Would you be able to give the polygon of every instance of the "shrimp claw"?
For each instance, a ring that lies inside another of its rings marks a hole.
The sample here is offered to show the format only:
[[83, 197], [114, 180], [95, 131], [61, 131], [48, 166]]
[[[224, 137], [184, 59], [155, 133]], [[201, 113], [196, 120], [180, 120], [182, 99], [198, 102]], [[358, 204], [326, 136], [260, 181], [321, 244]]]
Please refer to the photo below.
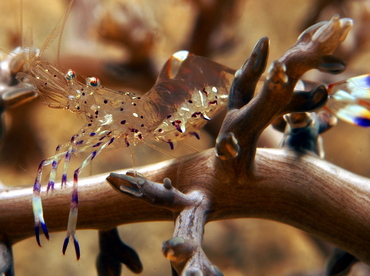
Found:
[[42, 169], [44, 165], [45, 167], [45, 161], [47, 160], [42, 160], [39, 166], [37, 177], [36, 177], [33, 189], [32, 205], [33, 209], [35, 225], [34, 229], [35, 231], [36, 240], [39, 246], [41, 247], [40, 236], [39, 231], [40, 227], [41, 227], [46, 238], [49, 240], [49, 235], [47, 227], [44, 220], [43, 213], [42, 202], [40, 194], [41, 190], [41, 182], [40, 184], [42, 173]]
[[75, 251], [77, 260], [81, 259], [80, 258], [80, 249], [76, 234], [76, 229], [78, 213], [78, 195], [77, 190], [75, 187], [72, 193], [71, 207], [69, 215], [67, 230], [67, 235], [64, 241], [62, 251], [63, 255], [65, 254], [70, 238], [72, 238], [74, 243]]
[[35, 229], [34, 227], [35, 232], [36, 240], [39, 246], [41, 247], [40, 236], [39, 232], [40, 228], [41, 227], [44, 234], [47, 239], [49, 240], [49, 235], [47, 227], [44, 220], [43, 215], [42, 204], [40, 196], [35, 196], [32, 198], [32, 202], [35, 219]]

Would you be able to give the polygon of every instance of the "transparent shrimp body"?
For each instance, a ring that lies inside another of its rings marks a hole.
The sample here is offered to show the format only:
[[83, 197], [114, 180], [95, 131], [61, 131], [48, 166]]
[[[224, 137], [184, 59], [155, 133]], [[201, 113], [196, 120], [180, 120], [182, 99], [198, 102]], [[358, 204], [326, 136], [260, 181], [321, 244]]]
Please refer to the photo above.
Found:
[[46, 190], [54, 189], [57, 171], [60, 162], [64, 160], [61, 184], [66, 185], [68, 165], [72, 155], [87, 151], [88, 156], [74, 172], [72, 197], [67, 234], [63, 247], [63, 254], [71, 237], [74, 242], [77, 258], [81, 256], [76, 234], [76, 228], [78, 209], [78, 198], [77, 187], [79, 175], [83, 168], [102, 151], [109, 147], [123, 147], [136, 146], [146, 140], [167, 142], [172, 150], [176, 141], [191, 136], [199, 138], [199, 129], [226, 106], [228, 91], [234, 76], [235, 71], [205, 58], [196, 56], [185, 51], [181, 51], [174, 54], [166, 63], [152, 89], [142, 96], [133, 93], [117, 91], [106, 88], [101, 85], [99, 79], [95, 77], [86, 78], [84, 83], [80, 81], [73, 70], [61, 71], [50, 63], [36, 58], [30, 63], [28, 72], [18, 74], [17, 79], [26, 86], [33, 86], [46, 104], [50, 107], [66, 109], [78, 114], [83, 122], [83, 126], [78, 133], [72, 136], [69, 142], [58, 146], [55, 155], [42, 161], [34, 184], [33, 201], [33, 206], [35, 218], [35, 232], [37, 241], [40, 246], [39, 230], [40, 226], [48, 239], [48, 231], [43, 216], [41, 198], [41, 183], [42, 173], [45, 166], [51, 165], [50, 177]]

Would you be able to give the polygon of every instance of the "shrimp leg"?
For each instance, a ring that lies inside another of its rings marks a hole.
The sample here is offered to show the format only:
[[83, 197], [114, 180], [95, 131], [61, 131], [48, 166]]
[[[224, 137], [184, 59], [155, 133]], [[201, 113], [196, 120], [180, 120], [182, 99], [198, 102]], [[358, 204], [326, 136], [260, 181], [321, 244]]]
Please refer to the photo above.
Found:
[[70, 143], [68, 143], [62, 146], [68, 146], [68, 148], [66, 152], [65, 153], [65, 157], [63, 169], [61, 184], [61, 187], [66, 187], [67, 179], [67, 173], [68, 167], [71, 157], [73, 150], [73, 145], [78, 146], [78, 142], [76, 142], [76, 138], [80, 135], [76, 134], [71, 137]]
[[36, 239], [39, 246], [41, 247], [39, 230], [40, 228], [41, 227], [46, 238], [49, 240], [49, 236], [47, 227], [44, 220], [42, 202], [40, 194], [41, 192], [41, 182], [43, 167], [51, 163], [53, 159], [46, 159], [42, 161], [41, 162], [39, 166], [38, 171], [33, 188], [32, 204], [34, 216], [35, 226], [34, 228], [35, 232]]
[[67, 228], [67, 232], [66, 237], [63, 244], [62, 253], [65, 254], [68, 244], [70, 239], [73, 239], [77, 261], [80, 259], [80, 249], [76, 233], [77, 222], [78, 212], [78, 179], [79, 175], [84, 168], [106, 147], [110, 145], [116, 139], [113, 137], [107, 142], [102, 145], [99, 149], [94, 151], [87, 157], [79, 168], [74, 171], [74, 178], [72, 195], [71, 200], [70, 209]]
[[[65, 148], [70, 145], [68, 144], [64, 144], [57, 146], [55, 155], [54, 155], [52, 163], [52, 168], [50, 172], [49, 181], [47, 187], [47, 192], [51, 189], [53, 192], [54, 188], [57, 170], [60, 162], [66, 152], [67, 151], [60, 153], [60, 150]], [[63, 183], [62, 184], [63, 186]]]
[[70, 146], [67, 151], [65, 155], [65, 157], [63, 169], [61, 184], [61, 187], [66, 187], [67, 179], [67, 173], [68, 167], [71, 157], [72, 152], [73, 150], [72, 146]]
[[49, 240], [48, 230], [43, 217], [43, 210], [41, 196], [40, 197], [41, 191], [41, 183], [43, 168], [48, 165], [52, 164], [52, 168], [47, 188], [47, 191], [54, 189], [55, 177], [56, 172], [59, 163], [65, 152], [58, 153], [60, 149], [57, 148], [57, 152], [55, 156], [46, 159], [42, 161], [39, 166], [37, 175], [34, 183], [33, 190], [32, 204], [34, 216], [35, 224], [35, 234], [38, 245], [41, 247], [39, 232], [40, 226], [44, 233], [45, 237]]
[[[50, 174], [49, 181], [47, 187], [47, 191], [54, 190], [55, 179], [58, 166], [63, 156], [65, 156], [65, 160], [63, 173], [62, 180], [62, 186], [66, 184], [66, 173], [71, 155], [72, 149], [71, 143], [75, 140], [76, 135], [72, 137], [71, 142], [66, 144], [60, 145], [56, 148], [56, 154], [52, 157], [46, 159], [42, 161], [39, 166], [38, 171], [33, 188], [33, 193], [32, 202], [35, 224], [35, 234], [38, 245], [41, 247], [40, 236], [39, 230], [41, 226], [45, 236], [49, 241], [49, 236], [47, 227], [44, 220], [42, 202], [40, 194], [41, 194], [41, 183], [43, 168], [48, 165], [52, 164], [52, 168]], [[67, 151], [60, 152], [60, 150], [65, 148], [68, 147]]]

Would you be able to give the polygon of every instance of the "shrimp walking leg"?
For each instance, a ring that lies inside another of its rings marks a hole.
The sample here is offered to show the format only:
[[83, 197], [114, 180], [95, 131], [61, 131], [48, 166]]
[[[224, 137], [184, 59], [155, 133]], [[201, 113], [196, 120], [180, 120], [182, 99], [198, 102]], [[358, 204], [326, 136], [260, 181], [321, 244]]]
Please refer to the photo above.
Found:
[[[70, 145], [68, 144], [64, 144], [62, 145], [57, 146], [55, 155], [54, 155], [52, 163], [51, 162], [52, 166], [50, 173], [49, 180], [47, 187], [47, 191], [48, 193], [51, 188], [52, 192], [54, 189], [57, 171], [59, 164], [63, 157], [65, 153], [65, 152], [60, 153], [61, 149], [63, 149]], [[63, 186], [63, 181], [62, 184]]]
[[40, 232], [39, 234], [40, 227], [41, 227], [46, 238], [49, 239], [49, 236], [47, 227], [44, 220], [42, 202], [40, 194], [41, 192], [41, 182], [43, 167], [51, 163], [53, 159], [48, 159], [41, 161], [41, 162], [39, 166], [38, 171], [33, 188], [32, 204], [34, 216], [35, 225], [34, 230], [35, 228], [35, 234], [38, 245], [41, 247], [40, 236]]
[[72, 146], [70, 146], [67, 151], [65, 155], [65, 157], [63, 169], [61, 184], [62, 187], [65, 187], [67, 182], [67, 173], [68, 167], [71, 157], [72, 150]]
[[77, 147], [76, 139], [78, 136], [78, 134], [72, 136], [69, 144], [66, 144], [67, 147], [68, 145], [68, 149], [65, 154], [65, 158], [64, 163], [62, 176], [61, 185], [63, 187], [67, 186], [66, 185], [67, 179], [67, 175], [68, 167], [71, 157], [71, 155], [73, 151], [73, 147], [74, 143]]
[[65, 253], [70, 239], [73, 239], [76, 255], [78, 261], [80, 257], [80, 249], [76, 233], [77, 222], [78, 212], [78, 177], [81, 172], [102, 150], [108, 146], [113, 142], [115, 138], [113, 137], [107, 142], [102, 145], [99, 149], [94, 151], [87, 157], [79, 168], [74, 171], [74, 175], [73, 188], [71, 200], [70, 209], [67, 228], [67, 232], [66, 237], [64, 241], [62, 251], [64, 255]]
[[43, 231], [46, 238], [49, 239], [48, 230], [44, 220], [43, 214], [43, 210], [41, 196], [41, 183], [43, 170], [45, 166], [52, 164], [52, 169], [50, 173], [50, 176], [47, 188], [47, 191], [54, 188], [55, 179], [56, 173], [57, 168], [60, 161], [66, 153], [65, 151], [60, 153], [58, 153], [60, 149], [57, 148], [57, 154], [50, 158], [46, 159], [41, 162], [39, 166], [37, 175], [34, 184], [33, 189], [32, 204], [34, 216], [35, 224], [35, 234], [38, 245], [41, 246], [40, 239], [40, 234], [39, 232], [40, 226]]

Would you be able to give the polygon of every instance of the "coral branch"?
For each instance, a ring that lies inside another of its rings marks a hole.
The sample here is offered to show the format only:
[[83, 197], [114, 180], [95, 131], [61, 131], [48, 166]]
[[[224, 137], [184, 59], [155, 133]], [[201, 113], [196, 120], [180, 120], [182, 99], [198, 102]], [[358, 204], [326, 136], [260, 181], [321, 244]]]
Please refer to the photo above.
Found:
[[[178, 161], [168, 161], [137, 169], [153, 181], [161, 182], [166, 176], [175, 180], [180, 168], [180, 180], [176, 188], [184, 193], [195, 189], [209, 192], [212, 198], [211, 210], [207, 216], [207, 221], [237, 218], [259, 217], [284, 222], [299, 228], [335, 244], [370, 265], [369, 251], [370, 247], [370, 209], [370, 180], [353, 174], [316, 157], [310, 156], [297, 157], [296, 153], [279, 149], [258, 149], [256, 155], [255, 178], [240, 178], [230, 186], [228, 177], [220, 178], [215, 174], [215, 158], [214, 148], [199, 154], [187, 157], [180, 165]], [[80, 217], [78, 229], [109, 229], [122, 224], [147, 221], [173, 221], [173, 214], [169, 210], [151, 206], [144, 202], [118, 193], [107, 184], [105, 174], [82, 179], [80, 183], [81, 199]], [[0, 192], [1, 233], [13, 243], [33, 235], [33, 218], [30, 202], [32, 188]], [[66, 188], [57, 192], [58, 196], [50, 197], [44, 195], [45, 216], [49, 223], [50, 232], [60, 231], [64, 230], [68, 215], [68, 203], [70, 199], [70, 193]], [[119, 187], [126, 181], [117, 180]], [[235, 170], [225, 173], [225, 175], [234, 174]], [[116, 173], [123, 174], [127, 171], [120, 171]]]
[[6, 239], [2, 238], [1, 237], [0, 244], [0, 274], [6, 276], [14, 276], [14, 262], [13, 257], [11, 244]]
[[[327, 72], [333, 73], [343, 67], [343, 62], [332, 57], [332, 53], [345, 38], [352, 25], [352, 19], [340, 19], [335, 15], [330, 21], [317, 24], [309, 28], [299, 36], [297, 43], [284, 53], [281, 58], [273, 62], [269, 70], [263, 87], [260, 93], [239, 109], [230, 109], [224, 121], [218, 137], [232, 133], [242, 150], [237, 159], [226, 162], [221, 166], [238, 167], [238, 164], [245, 164], [240, 173], [247, 174], [251, 172], [254, 165], [254, 157], [257, 141], [263, 130], [277, 118], [285, 113], [309, 111], [319, 108], [326, 102], [327, 94], [326, 89], [321, 86], [308, 93], [302, 92], [293, 92], [297, 82], [305, 72], [311, 69], [320, 69], [327, 68]], [[238, 91], [230, 95], [239, 98], [244, 94], [248, 98], [251, 93], [249, 86], [240, 81], [252, 73], [254, 68], [260, 68], [257, 75], [262, 74], [263, 68], [261, 60], [265, 60], [267, 53], [267, 43], [262, 40], [256, 45], [249, 62], [250, 66], [244, 66], [237, 72], [232, 91]], [[256, 58], [252, 55], [259, 55], [261, 58]]]
[[228, 105], [229, 110], [233, 109], [240, 108], [249, 102], [253, 97], [255, 92], [256, 86], [266, 68], [267, 61], [269, 49], [269, 39], [266, 37], [262, 37], [256, 44], [252, 52], [250, 57], [243, 65], [235, 74], [235, 78], [232, 85], [230, 89]]
[[130, 270], [136, 273], [142, 273], [143, 267], [137, 253], [133, 249], [122, 242], [119, 236], [117, 228], [115, 228], [108, 230], [99, 230], [99, 242], [100, 252], [97, 258], [96, 264], [98, 273], [99, 276], [112, 275], [112, 276], [121, 275], [121, 263], [125, 264]]
[[134, 188], [123, 185], [122, 184], [119, 188], [120, 191], [129, 195], [140, 198], [145, 201], [154, 206], [169, 209], [174, 212], [183, 210], [185, 208], [191, 207], [195, 205], [199, 199], [199, 195], [197, 193], [193, 194], [184, 194], [172, 186], [171, 180], [168, 178], [164, 178], [164, 184], [162, 184], [151, 181], [140, 175], [135, 177], [128, 175], [122, 175], [114, 173], [111, 173], [107, 179], [113, 187], [117, 188], [115, 184], [117, 183], [117, 178], [124, 180], [134, 186]]
[[[281, 221], [297, 227], [335, 244], [354, 255], [359, 259], [370, 264], [369, 250], [370, 246], [370, 219], [368, 215], [370, 211], [370, 180], [353, 174], [318, 158], [310, 156], [297, 157], [295, 153], [283, 150], [261, 149], [257, 150], [255, 172], [256, 177], [252, 179], [240, 178], [232, 185], [226, 186], [226, 181], [215, 176], [215, 161], [214, 148], [193, 156], [190, 156], [181, 163], [180, 180], [176, 188], [184, 192], [196, 189], [212, 191], [212, 209], [207, 217], [207, 221], [236, 218], [257, 217]], [[154, 207], [116, 192], [105, 181], [106, 175], [99, 175], [81, 179], [79, 188], [81, 192], [81, 208], [78, 229], [108, 229], [123, 224], [147, 221], [173, 221], [172, 211], [165, 209]], [[30, 201], [33, 189], [25, 189], [5, 191], [0, 193], [1, 232], [13, 243], [33, 235], [33, 218]], [[45, 216], [49, 223], [50, 232], [60, 231], [64, 230], [68, 215], [68, 203], [70, 199], [70, 192], [65, 189], [57, 192], [59, 196], [49, 197], [44, 195]], [[166, 176], [175, 180], [180, 167], [178, 161], [167, 161], [138, 169], [148, 178], [160, 183]], [[125, 170], [116, 173], [125, 174]], [[125, 182], [120, 180], [118, 186]]]
[[201, 272], [206, 275], [222, 275], [218, 269], [209, 261], [201, 247], [203, 234], [210, 203], [204, 193], [200, 191], [194, 191], [184, 194], [174, 187], [168, 177], [164, 179], [164, 184], [156, 183], [146, 179], [142, 176], [133, 177], [129, 175], [121, 175], [113, 173], [106, 179], [117, 189], [117, 180], [123, 180], [130, 183], [133, 187], [128, 187], [122, 184], [119, 188], [120, 191], [143, 200], [151, 205], [169, 209], [173, 212], [176, 219], [175, 230], [173, 238], [163, 243], [162, 251], [166, 258], [170, 260], [172, 266], [178, 274], [184, 273], [184, 275], [192, 275], [197, 272]]

